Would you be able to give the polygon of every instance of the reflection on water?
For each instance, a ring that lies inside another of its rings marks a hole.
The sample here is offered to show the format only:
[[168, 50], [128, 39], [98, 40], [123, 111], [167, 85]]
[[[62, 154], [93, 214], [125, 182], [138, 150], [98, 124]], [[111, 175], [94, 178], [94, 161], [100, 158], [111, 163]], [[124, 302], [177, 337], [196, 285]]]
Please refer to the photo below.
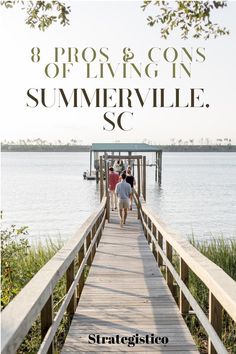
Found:
[[[8, 223], [29, 226], [32, 238], [56, 237], [60, 234], [63, 239], [70, 237], [96, 207], [99, 202], [99, 191], [95, 181], [84, 181], [82, 175], [89, 165], [89, 153], [2, 153], [2, 208], [4, 212], [4, 218]], [[236, 153], [163, 153], [163, 175], [161, 188], [154, 182], [154, 168], [147, 167], [147, 201], [169, 227], [184, 235], [189, 235], [193, 233], [200, 238], [207, 238], [212, 235], [218, 236], [221, 232], [225, 237], [236, 237]], [[148, 157], [152, 162], [151, 153]]]

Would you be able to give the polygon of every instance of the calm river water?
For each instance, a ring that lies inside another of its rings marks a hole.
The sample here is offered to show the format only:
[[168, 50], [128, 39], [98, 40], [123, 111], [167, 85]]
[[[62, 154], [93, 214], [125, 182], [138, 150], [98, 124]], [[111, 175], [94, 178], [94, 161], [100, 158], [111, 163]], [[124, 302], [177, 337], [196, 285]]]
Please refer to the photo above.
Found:
[[[4, 215], [4, 224], [29, 225], [29, 233], [32, 240], [44, 239], [48, 237], [66, 239], [72, 236], [75, 231], [86, 219], [99, 203], [98, 187], [94, 181], [84, 181], [82, 175], [83, 171], [87, 170], [89, 165], [89, 153], [15, 153], [2, 153], [2, 208]], [[154, 168], [147, 167], [147, 201], [165, 223], [184, 236], [193, 234], [200, 239], [221, 235], [227, 238], [236, 237], [236, 153], [163, 153], [163, 182], [160, 189], [154, 181]], [[147, 157], [152, 163], [152, 154]]]

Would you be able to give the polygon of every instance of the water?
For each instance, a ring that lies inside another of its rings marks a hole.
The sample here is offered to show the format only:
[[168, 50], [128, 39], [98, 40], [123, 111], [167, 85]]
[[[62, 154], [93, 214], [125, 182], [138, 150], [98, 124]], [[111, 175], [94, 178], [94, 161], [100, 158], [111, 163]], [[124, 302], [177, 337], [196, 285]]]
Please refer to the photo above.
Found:
[[[5, 224], [28, 225], [31, 240], [45, 239], [46, 237], [67, 239], [72, 236], [75, 231], [86, 219], [99, 203], [99, 191], [95, 181], [83, 181], [82, 172], [88, 169], [89, 161], [89, 153], [15, 153], [2, 153], [2, 209], [4, 213], [4, 220]], [[147, 202], [158, 214], [166, 224], [184, 236], [192, 234], [201, 239], [221, 235], [227, 238], [236, 237], [236, 153], [163, 153], [163, 181], [161, 189], [154, 181], [154, 168], [147, 167]], [[152, 161], [151, 153], [147, 158]]]
[[226, 238], [236, 238], [236, 153], [164, 153], [163, 170], [163, 181], [162, 188], [157, 188], [153, 182], [153, 178], [149, 175], [147, 200], [162, 219], [175, 230], [184, 235], [194, 235], [199, 238], [207, 238], [222, 235]]

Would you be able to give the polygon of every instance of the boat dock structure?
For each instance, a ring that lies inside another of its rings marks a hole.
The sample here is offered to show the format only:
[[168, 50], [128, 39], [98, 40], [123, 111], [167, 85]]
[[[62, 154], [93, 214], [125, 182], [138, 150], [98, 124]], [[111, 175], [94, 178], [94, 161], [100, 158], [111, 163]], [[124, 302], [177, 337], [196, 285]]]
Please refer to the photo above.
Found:
[[[147, 166], [155, 166], [155, 181], [161, 185], [162, 177], [162, 150], [156, 146], [143, 143], [93, 143], [90, 148], [90, 152], [89, 173], [84, 172], [84, 178], [89, 180], [96, 179], [98, 184], [99, 178], [99, 159], [101, 155], [107, 160], [109, 159], [113, 164], [116, 159], [121, 159], [129, 161], [134, 167], [135, 165], [133, 161], [137, 154], [144, 153], [144, 158], [146, 153], [152, 153], [154, 156], [152, 163], [148, 163], [145, 160], [145, 170]], [[94, 170], [91, 169], [94, 162]], [[136, 165], [137, 169], [140, 167]]]
[[[106, 176], [100, 179], [100, 204], [75, 234], [30, 281], [2, 312], [2, 354], [15, 354], [36, 320], [40, 321], [41, 329], [41, 338], [38, 353], [58, 354], [57, 331], [64, 318], [70, 319], [70, 327], [63, 348], [59, 351], [63, 354], [90, 353], [121, 353], [125, 352], [142, 353], [198, 353], [199, 351], [186, 323], [186, 317], [195, 316], [201, 324], [208, 338], [208, 354], [223, 354], [227, 353], [221, 337], [224, 311], [236, 322], [236, 283], [219, 267], [204, 256], [185, 239], [168, 228], [150, 208], [146, 199], [146, 178], [145, 155], [134, 155], [140, 167], [136, 176], [137, 184], [134, 193], [135, 208], [129, 212], [126, 224], [120, 227], [117, 211], [111, 211], [108, 187], [108, 172], [110, 160], [109, 155], [99, 157], [99, 173]], [[189, 289], [189, 277], [193, 272], [209, 291], [209, 314], [205, 313]], [[64, 276], [66, 280], [65, 293], [55, 312], [54, 290], [58, 283]], [[126, 154], [119, 157], [125, 158]]]

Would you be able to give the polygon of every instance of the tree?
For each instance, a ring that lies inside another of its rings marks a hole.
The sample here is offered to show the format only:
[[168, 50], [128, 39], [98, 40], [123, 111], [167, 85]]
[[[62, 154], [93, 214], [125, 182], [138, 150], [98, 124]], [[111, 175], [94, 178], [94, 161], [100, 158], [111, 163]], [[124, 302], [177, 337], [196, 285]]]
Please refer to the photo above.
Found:
[[69, 14], [71, 11], [70, 6], [66, 6], [65, 3], [58, 1], [21, 1], [0, 1], [0, 5], [8, 8], [12, 8], [17, 5], [21, 6], [22, 10], [26, 12], [27, 16], [26, 20], [26, 24], [33, 28], [37, 27], [43, 31], [53, 24], [54, 22], [58, 22], [64, 26], [69, 25]]
[[186, 39], [190, 37], [196, 38], [207, 39], [229, 34], [229, 31], [224, 27], [219, 26], [218, 24], [211, 21], [211, 17], [213, 10], [222, 9], [227, 6], [227, 1], [193, 1], [189, 0], [181, 1], [157, 1], [145, 0], [141, 7], [144, 11], [151, 6], [149, 5], [154, 5], [157, 11], [155, 15], [147, 16], [148, 26], [160, 25], [161, 37], [166, 39], [175, 28], [180, 29], [182, 39]]
[[179, 145], [182, 145], [182, 139], [179, 139], [178, 142]]
[[71, 145], [76, 145], [77, 141], [76, 139], [71, 139], [70, 141]]
[[[154, 15], [150, 15], [147, 17], [148, 25], [153, 26], [156, 24], [161, 24], [161, 37], [166, 39], [175, 28], [180, 28], [182, 38], [186, 39], [190, 37], [207, 39], [211, 37], [217, 38], [216, 37], [229, 34], [229, 31], [224, 27], [220, 27], [217, 23], [212, 23], [211, 18], [212, 12], [218, 9], [222, 9], [227, 6], [227, 1], [205, 1], [191, 0], [179, 1], [181, 0], [169, 1], [144, 0], [141, 9], [145, 10], [153, 5], [158, 12]], [[64, 26], [69, 25], [69, 15], [71, 11], [71, 7], [60, 1], [0, 1], [0, 5], [10, 8], [14, 7], [16, 5], [21, 5], [23, 11], [27, 13], [26, 24], [33, 28], [36, 27], [43, 31], [51, 26], [53, 23], [58, 22]]]

